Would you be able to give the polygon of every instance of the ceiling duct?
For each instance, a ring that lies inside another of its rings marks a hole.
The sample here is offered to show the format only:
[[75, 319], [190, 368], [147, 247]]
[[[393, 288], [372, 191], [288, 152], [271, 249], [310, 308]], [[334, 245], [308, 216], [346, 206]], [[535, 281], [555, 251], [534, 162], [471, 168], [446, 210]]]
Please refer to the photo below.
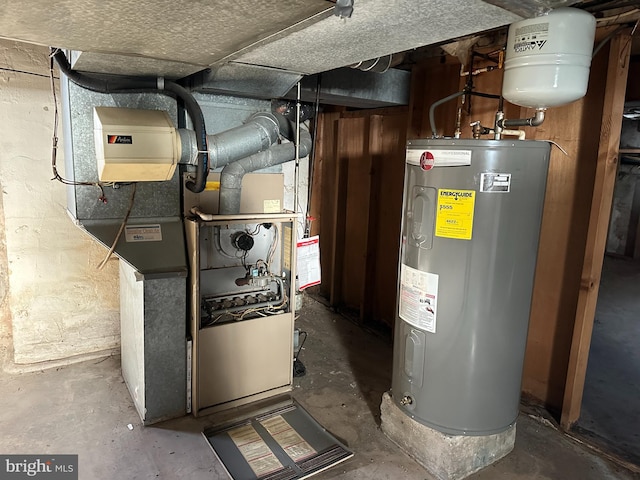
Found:
[[[355, 108], [377, 108], [408, 105], [410, 88], [411, 75], [410, 71], [392, 68], [383, 73], [377, 73], [349, 68], [341, 68], [324, 73], [303, 77], [301, 81], [301, 101], [312, 103], [316, 101], [317, 92], [319, 87], [319, 100], [321, 104], [337, 105]], [[285, 97], [289, 99], [295, 99], [297, 94], [296, 89], [292, 89]]]
[[283, 97], [302, 78], [302, 74], [267, 67], [234, 62], [230, 62], [225, 64], [219, 65], [195, 74], [189, 78], [189, 85], [192, 91], [228, 95], [246, 96], [251, 98], [268, 99]]

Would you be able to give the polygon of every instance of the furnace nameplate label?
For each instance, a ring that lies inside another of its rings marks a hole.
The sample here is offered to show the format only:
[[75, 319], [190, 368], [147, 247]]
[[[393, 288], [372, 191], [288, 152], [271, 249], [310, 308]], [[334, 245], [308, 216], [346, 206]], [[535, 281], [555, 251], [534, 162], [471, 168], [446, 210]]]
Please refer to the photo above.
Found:
[[293, 429], [289, 423], [280, 415], [279, 415], [260, 422], [270, 434], [294, 462], [298, 462], [313, 456], [317, 453], [308, 442], [303, 439], [297, 431]]
[[511, 184], [511, 173], [482, 173], [480, 181], [480, 192], [487, 193], [509, 193]]
[[438, 237], [469, 240], [472, 238], [473, 222], [475, 202], [475, 190], [438, 189], [438, 196], [435, 235]]
[[428, 332], [432, 333], [436, 332], [438, 286], [439, 276], [435, 274], [418, 270], [403, 264], [401, 265], [400, 282], [399, 315], [401, 319], [415, 327]]
[[284, 468], [281, 463], [252, 425], [249, 424], [229, 431], [229, 436], [258, 478], [278, 471]]
[[151, 225], [147, 225], [125, 226], [125, 238], [126, 242], [143, 242], [162, 241], [162, 233], [160, 224], [155, 224]]
[[270, 200], [263, 200], [263, 213], [280, 213], [281, 211], [281, 203], [279, 199], [272, 199]]

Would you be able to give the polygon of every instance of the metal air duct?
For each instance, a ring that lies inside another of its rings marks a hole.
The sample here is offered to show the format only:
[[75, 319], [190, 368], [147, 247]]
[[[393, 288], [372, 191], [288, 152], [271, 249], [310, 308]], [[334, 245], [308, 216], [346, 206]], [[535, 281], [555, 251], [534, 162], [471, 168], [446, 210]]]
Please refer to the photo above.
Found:
[[[244, 158], [228, 165], [221, 171], [220, 197], [219, 212], [222, 215], [238, 214], [240, 210], [240, 204], [242, 181], [245, 174], [290, 161], [296, 159], [296, 145], [292, 142], [274, 146], [267, 150]], [[310, 134], [307, 130], [301, 129], [298, 153], [299, 158], [305, 158], [312, 151], [312, 139]]]

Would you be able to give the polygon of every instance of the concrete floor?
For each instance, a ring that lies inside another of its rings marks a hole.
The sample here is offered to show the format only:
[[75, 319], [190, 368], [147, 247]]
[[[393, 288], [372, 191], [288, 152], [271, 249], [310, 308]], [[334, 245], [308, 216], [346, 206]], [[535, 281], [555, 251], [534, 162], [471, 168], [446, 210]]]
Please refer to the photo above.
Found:
[[584, 392], [581, 416], [576, 430], [613, 453], [640, 466], [640, 262], [623, 258], [607, 256], [604, 261]]
[[[226, 477], [200, 433], [213, 422], [211, 416], [197, 419], [189, 416], [148, 427], [142, 426], [121, 376], [118, 356], [32, 373], [0, 375], [0, 453], [79, 453], [79, 479], [216, 479]], [[301, 358], [307, 368], [307, 375], [295, 380], [293, 395], [318, 421], [355, 451], [355, 457], [313, 478], [321, 479], [389, 479], [430, 480], [434, 478], [391, 443], [379, 429], [379, 407], [382, 393], [390, 387], [391, 364], [391, 347], [388, 342], [363, 330], [307, 297], [297, 325], [309, 333]], [[636, 478], [629, 472], [602, 458], [531, 416], [523, 413], [518, 421], [516, 448], [504, 459], [469, 478], [474, 480], [517, 479], [603, 480]]]

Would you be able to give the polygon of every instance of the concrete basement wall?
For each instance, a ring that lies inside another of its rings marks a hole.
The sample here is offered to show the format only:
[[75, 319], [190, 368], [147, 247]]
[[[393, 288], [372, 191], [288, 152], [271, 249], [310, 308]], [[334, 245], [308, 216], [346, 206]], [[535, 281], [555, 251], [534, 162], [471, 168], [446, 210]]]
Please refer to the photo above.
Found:
[[[0, 40], [0, 133], [0, 184], [2, 191], [0, 215], [0, 339], [13, 335], [13, 362], [21, 365], [55, 361], [70, 361], [110, 352], [119, 346], [119, 310], [118, 261], [114, 258], [101, 272], [95, 268], [107, 251], [75, 226], [67, 214], [65, 185], [51, 181], [51, 143], [53, 124], [53, 103], [48, 75], [48, 48], [23, 43]], [[58, 151], [59, 165], [63, 174], [63, 153]], [[3, 251], [2, 244], [6, 244], [6, 256]], [[44, 76], [33, 75], [20, 72], [29, 72]]]

